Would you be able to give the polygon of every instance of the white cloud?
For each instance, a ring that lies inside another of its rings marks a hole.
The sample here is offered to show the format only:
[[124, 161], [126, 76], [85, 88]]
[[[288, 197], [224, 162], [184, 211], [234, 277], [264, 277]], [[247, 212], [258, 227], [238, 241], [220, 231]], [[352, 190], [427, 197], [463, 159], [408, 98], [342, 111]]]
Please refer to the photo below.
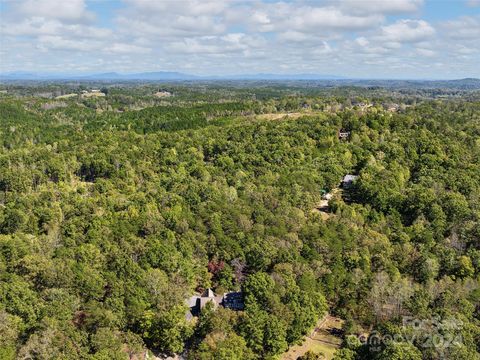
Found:
[[94, 13], [87, 11], [85, 0], [24, 0], [22, 1], [18, 1], [14, 3], [15, 9], [20, 14], [27, 17], [42, 17], [46, 19], [58, 19], [63, 21], [82, 22], [87, 22], [92, 21], [95, 17]]
[[333, 50], [327, 41], [323, 41], [320, 45], [314, 48], [312, 52], [312, 55], [317, 56], [323, 56], [329, 54], [330, 54], [334, 51]]
[[152, 49], [145, 47], [129, 44], [119, 43], [115, 43], [103, 49], [103, 51], [123, 54], [121, 53], [128, 54], [143, 54], [150, 53]]
[[333, 1], [332, 4], [339, 4], [342, 10], [349, 13], [358, 14], [369, 14], [373, 13], [378, 14], [391, 14], [395, 15], [407, 13], [412, 13], [418, 11], [423, 4], [424, 0], [341, 0], [339, 1]]
[[419, 55], [427, 57], [432, 57], [436, 55], [436, 52], [430, 49], [421, 48], [417, 48], [416, 50]]
[[379, 25], [384, 19], [383, 15], [375, 13], [363, 14], [352, 14], [347, 12], [336, 6], [319, 6], [315, 3], [311, 5], [299, 3], [281, 3], [270, 3], [262, 4], [247, 10], [247, 14], [244, 18], [251, 31], [267, 32], [274, 31], [288, 33], [288, 32], [321, 33], [327, 33], [367, 29]]
[[360, 37], [356, 39], [355, 38], [355, 42], [359, 45], [363, 47], [367, 46], [368, 44], [369, 46], [369, 41], [364, 37]]
[[192, 38], [186, 38], [181, 41], [177, 41], [172, 43], [167, 46], [167, 50], [177, 53], [200, 54], [214, 54], [219, 55], [223, 54], [244, 52], [261, 47], [265, 45], [265, 39], [259, 36], [250, 36], [243, 33], [231, 33], [223, 36], [207, 36]]
[[38, 48], [46, 52], [48, 49], [61, 50], [91, 51], [98, 50], [102, 44], [96, 41], [74, 40], [70, 39], [66, 39], [60, 36], [54, 35], [47, 35], [38, 37]]
[[[312, 1], [308, 0], [288, 1], [209, 1], [119, 0], [108, 21], [94, 13], [96, 2], [84, 0], [19, 0], [7, 4], [0, 23], [0, 34], [2, 42], [0, 71], [20, 69], [77, 69], [81, 71], [113, 71], [176, 70], [196, 73], [281, 72], [316, 72], [365, 77], [369, 74], [376, 77], [402, 73], [404, 77], [414, 73], [424, 77], [448, 65], [449, 74], [455, 72], [471, 76], [478, 75], [480, 47], [480, 17], [469, 15], [446, 21], [430, 21], [422, 0], [334, 0]], [[398, 20], [400, 15], [408, 19]]]
[[326, 8], [304, 7], [297, 10], [295, 10], [286, 23], [294, 29], [301, 31], [318, 31], [335, 29], [344, 30], [354, 30], [370, 28], [382, 22], [383, 17], [375, 14], [364, 16], [360, 16], [348, 15], [335, 8], [330, 7]]
[[378, 38], [384, 41], [395, 42], [418, 42], [433, 37], [435, 34], [435, 29], [427, 22], [423, 20], [400, 20], [396, 22], [396, 23], [382, 27], [380, 36]]
[[480, 38], [480, 16], [475, 17], [473, 16], [464, 16], [454, 20], [445, 21], [442, 25], [446, 35], [451, 38], [458, 39], [474, 39], [478, 41]]
[[163, 0], [159, 1], [145, 0], [123, 0], [129, 7], [129, 11], [133, 10], [145, 16], [154, 16], [160, 14], [180, 14], [192, 16], [209, 16], [221, 14], [228, 6], [228, 2], [223, 1], [201, 0], [184, 0], [180, 1], [176, 0]]
[[0, 30], [2, 35], [19, 36], [31, 36], [35, 37], [45, 35], [53, 35], [69, 36], [77, 38], [102, 38], [107, 39], [114, 35], [111, 29], [102, 28], [81, 24], [65, 24], [58, 20], [47, 19], [37, 16], [21, 20], [23, 21], [2, 24]]
[[229, 3], [220, 1], [202, 1], [198, 0], [184, 1], [161, 1], [139, 0], [126, 0], [127, 7], [121, 11], [116, 20], [120, 31], [125, 34], [131, 34], [139, 36], [145, 36], [153, 38], [174, 38], [190, 36], [201, 36], [222, 34], [227, 30], [222, 15]]
[[47, 20], [41, 17], [31, 17], [19, 22], [2, 22], [1, 27], [0, 27], [2, 36], [8, 35], [15, 36], [31, 36], [48, 35], [52, 35], [56, 34], [60, 32], [62, 27], [62, 23], [56, 20]]
[[471, 55], [480, 53], [480, 50], [478, 49], [473, 48], [464, 46], [465, 45], [457, 45], [455, 51], [460, 54], [465, 55]]
[[258, 24], [262, 25], [266, 25], [271, 24], [271, 21], [267, 13], [266, 13], [262, 11], [254, 11], [251, 17], [251, 21]]
[[292, 30], [288, 30], [288, 31], [281, 33], [278, 35], [278, 39], [285, 42], [296, 42], [301, 44], [303, 43], [310, 42], [316, 39], [316, 37], [311, 34], [305, 34], [307, 33]]

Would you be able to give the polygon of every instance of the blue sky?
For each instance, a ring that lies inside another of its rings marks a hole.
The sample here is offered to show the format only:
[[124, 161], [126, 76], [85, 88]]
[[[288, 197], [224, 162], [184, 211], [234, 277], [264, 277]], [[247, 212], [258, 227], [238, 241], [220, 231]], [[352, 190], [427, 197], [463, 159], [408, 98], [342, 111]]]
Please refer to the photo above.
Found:
[[480, 0], [425, 1], [421, 0], [368, 0], [278, 1], [274, 0], [242, 1], [192, 0], [178, 1], [146, 0], [0, 0], [0, 72], [22, 71], [77, 74], [115, 71], [125, 73], [145, 71], [178, 71], [202, 75], [247, 74], [263, 72], [288, 74], [301, 73], [331, 74], [359, 78], [449, 78], [480, 77]]

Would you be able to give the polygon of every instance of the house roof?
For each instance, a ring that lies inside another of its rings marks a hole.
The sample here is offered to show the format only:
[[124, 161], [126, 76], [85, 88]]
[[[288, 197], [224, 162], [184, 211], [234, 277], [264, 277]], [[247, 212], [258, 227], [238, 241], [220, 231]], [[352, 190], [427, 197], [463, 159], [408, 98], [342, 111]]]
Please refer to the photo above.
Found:
[[353, 182], [354, 180], [358, 178], [358, 177], [359, 176], [355, 175], [348, 174], [344, 176], [343, 181], [345, 183]]
[[215, 295], [212, 289], [211, 288], [207, 288], [209, 289], [206, 289], [202, 295], [202, 297], [206, 297], [211, 298], [215, 297]]
[[191, 308], [197, 306], [197, 302], [199, 298], [199, 296], [197, 295], [193, 295], [195, 296], [192, 296], [186, 300], [187, 306]]
[[200, 308], [203, 309], [206, 305], [207, 303], [212, 302], [215, 309], [219, 304], [216, 298], [201, 297], [203, 298], [200, 298]]
[[191, 321], [194, 317], [194, 316], [191, 311], [187, 311], [185, 315], [185, 320], [187, 321]]
[[243, 293], [241, 292], [229, 292], [224, 294], [222, 302], [224, 307], [237, 310], [243, 310], [244, 308], [244, 304]]

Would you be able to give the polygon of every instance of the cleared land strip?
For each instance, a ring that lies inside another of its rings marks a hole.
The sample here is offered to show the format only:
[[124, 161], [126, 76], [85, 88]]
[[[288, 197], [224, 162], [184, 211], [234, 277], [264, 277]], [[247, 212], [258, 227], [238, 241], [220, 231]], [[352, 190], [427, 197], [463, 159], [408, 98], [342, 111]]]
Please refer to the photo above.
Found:
[[280, 358], [280, 360], [295, 360], [300, 356], [304, 355], [307, 351], [311, 351], [315, 353], [323, 353], [324, 359], [328, 360], [332, 359], [335, 352], [340, 346], [342, 342], [341, 336], [337, 335], [341, 332], [343, 321], [344, 320], [328, 315], [319, 321], [310, 335], [306, 337], [305, 341], [300, 345], [293, 346], [285, 353]]
[[302, 116], [312, 115], [310, 114], [312, 113], [300, 112], [294, 112], [290, 113], [272, 113], [260, 114], [256, 116], [256, 119], [261, 120], [271, 120], [290, 119], [296, 119]]
[[331, 196], [327, 199], [322, 198], [322, 200], [314, 206], [314, 207], [311, 211], [314, 213], [319, 213], [322, 219], [325, 220], [329, 219], [331, 215], [329, 208], [329, 201], [334, 197], [340, 196], [341, 198], [343, 191], [339, 188], [334, 188], [330, 193]]

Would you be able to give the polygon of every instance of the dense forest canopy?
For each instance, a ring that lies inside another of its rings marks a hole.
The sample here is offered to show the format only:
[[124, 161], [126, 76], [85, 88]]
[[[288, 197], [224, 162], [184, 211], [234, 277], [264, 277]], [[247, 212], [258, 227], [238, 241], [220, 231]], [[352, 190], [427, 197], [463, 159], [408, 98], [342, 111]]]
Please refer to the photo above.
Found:
[[[336, 352], [335, 359], [480, 359], [480, 100], [478, 91], [455, 89], [361, 87], [325, 87], [273, 84], [77, 84], [3, 84], [0, 100], [0, 359], [129, 359], [149, 351], [165, 355], [182, 354], [189, 359], [275, 359], [309, 334], [327, 312], [344, 319], [343, 346]], [[245, 309], [238, 311], [206, 305], [196, 319], [186, 319], [186, 298], [210, 288], [216, 292], [241, 291]], [[359, 334], [403, 339], [395, 342], [359, 342]], [[406, 318], [458, 326], [416, 327], [414, 323], [405, 324]], [[324, 194], [332, 194], [327, 214], [315, 211]], [[346, 173], [358, 176], [349, 189], [337, 189]], [[105, 97], [84, 97], [81, 90], [101, 89]], [[155, 97], [156, 91], [168, 91], [172, 96]], [[442, 345], [427, 342], [441, 335]], [[339, 130], [349, 134], [347, 139], [339, 139]]]

